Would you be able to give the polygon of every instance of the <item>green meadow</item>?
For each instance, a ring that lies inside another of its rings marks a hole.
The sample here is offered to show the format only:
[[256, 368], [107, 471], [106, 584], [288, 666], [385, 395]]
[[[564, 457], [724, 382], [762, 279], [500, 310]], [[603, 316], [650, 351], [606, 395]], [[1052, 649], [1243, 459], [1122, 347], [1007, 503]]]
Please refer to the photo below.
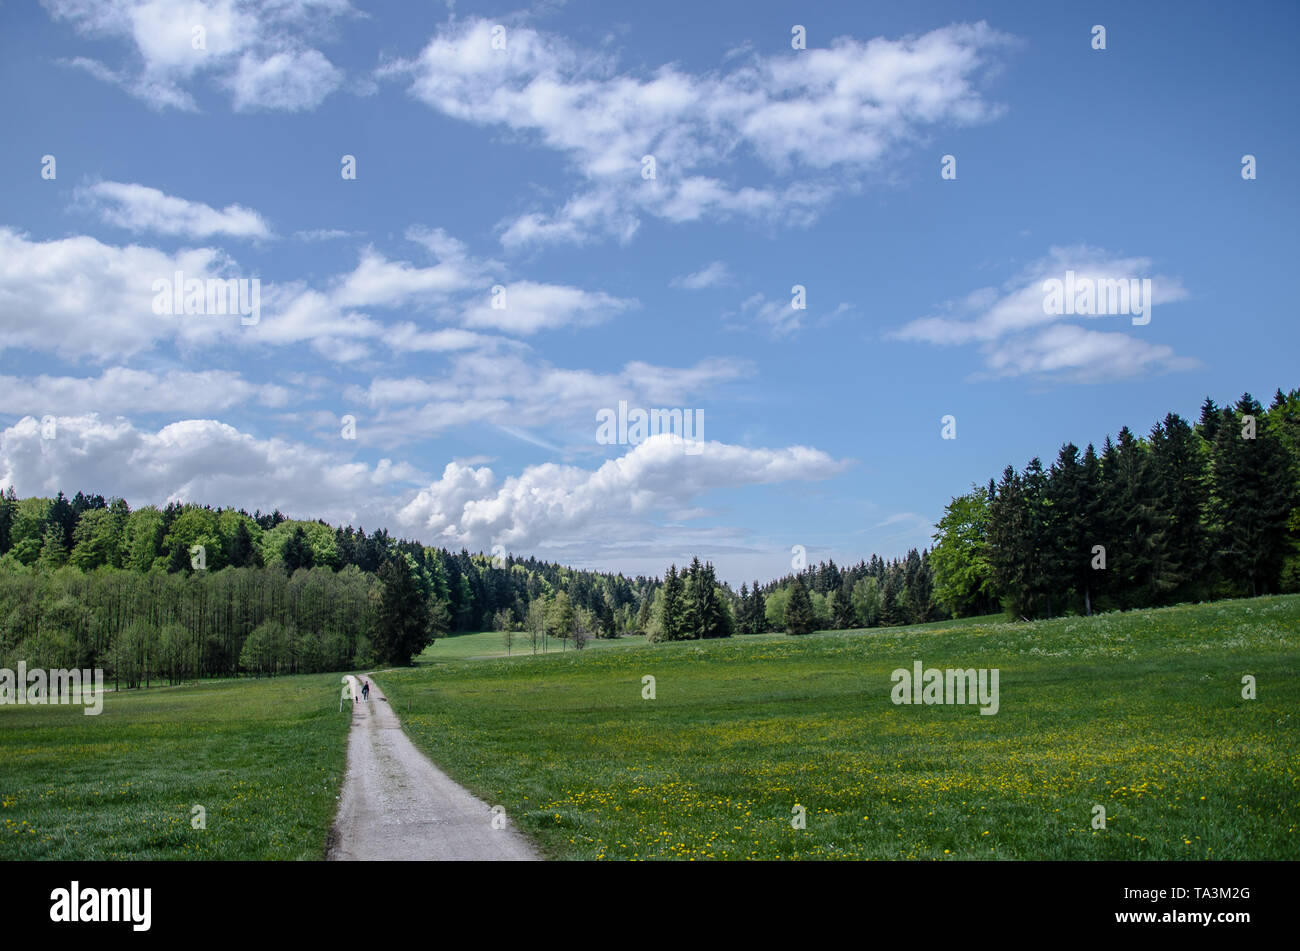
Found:
[[[1286, 596], [1028, 623], [967, 621], [910, 628], [645, 645], [623, 640], [610, 649], [474, 661], [457, 659], [444, 641], [424, 653], [421, 667], [378, 674], [414, 741], [453, 777], [508, 814], [550, 857], [588, 859], [1294, 859], [1300, 849], [1300, 596]], [[894, 705], [890, 673], [917, 660], [929, 667], [998, 668], [1001, 709], [987, 717], [976, 706]], [[1243, 699], [1244, 675], [1256, 677], [1257, 699]], [[643, 699], [643, 677], [655, 677], [655, 700]], [[1105, 828], [1094, 828], [1098, 805], [1105, 809]]]
[[[627, 638], [535, 655], [520, 634], [509, 658], [500, 632], [443, 639], [420, 655], [418, 667], [376, 673], [412, 739], [452, 776], [508, 815], [549, 857], [585, 859], [1295, 859], [1300, 847], [1300, 595], [1029, 623], [974, 619], [902, 628], [650, 645]], [[339, 675], [311, 675], [110, 692], [101, 717], [86, 717], [78, 707], [0, 706], [0, 859], [317, 859], [323, 856], [341, 782], [350, 716], [338, 713]], [[999, 712], [985, 717], [975, 705], [894, 705], [890, 672], [919, 660], [928, 668], [998, 668]], [[206, 807], [206, 829], [191, 828], [193, 805]], [[1244, 675], [1256, 678], [1257, 699], [1242, 698]], [[1094, 828], [1097, 805], [1105, 808], [1105, 828]], [[654, 699], [644, 699], [646, 676], [654, 677]]]
[[[340, 674], [264, 679], [244, 679], [107, 693], [101, 715], [87, 716], [76, 706], [0, 706], [0, 860], [241, 859], [317, 859], [323, 856], [343, 774], [349, 714], [339, 714]], [[206, 828], [194, 829], [195, 805], [204, 807]]]

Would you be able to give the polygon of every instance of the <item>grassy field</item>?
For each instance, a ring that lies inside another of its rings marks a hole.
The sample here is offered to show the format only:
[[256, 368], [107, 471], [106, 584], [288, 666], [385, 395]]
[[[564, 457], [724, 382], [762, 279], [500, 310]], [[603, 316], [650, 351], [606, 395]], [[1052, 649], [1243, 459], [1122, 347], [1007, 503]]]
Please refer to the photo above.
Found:
[[[624, 640], [607, 649], [495, 660], [459, 659], [446, 640], [427, 652], [421, 667], [378, 676], [413, 739], [452, 776], [507, 812], [551, 857], [618, 859], [852, 858], [857, 859], [1296, 859], [1300, 845], [1300, 597], [1290, 596], [1032, 623], [978, 622], [788, 638], [782, 635], [652, 646]], [[928, 667], [999, 668], [1000, 712], [983, 717], [976, 706], [895, 706], [890, 672], [920, 659]], [[1242, 676], [1257, 677], [1258, 699], [1242, 699]], [[642, 699], [644, 675], [656, 677], [656, 700]], [[1106, 829], [1091, 827], [1096, 805], [1106, 808]], [[806, 812], [806, 829], [792, 827], [796, 805]]]
[[[421, 656], [420, 666], [378, 675], [415, 742], [455, 778], [507, 813], [550, 857], [618, 859], [801, 858], [1078, 858], [1295, 859], [1300, 845], [1300, 596], [1023, 624], [984, 619], [793, 638], [779, 634], [654, 646], [631, 637], [538, 656], [520, 636], [509, 660], [501, 633], [466, 634], [441, 640]], [[0, 706], [0, 859], [313, 859], [322, 857], [342, 776], [349, 715], [338, 713], [338, 674], [109, 693], [102, 716], [86, 718], [78, 707]], [[928, 667], [999, 668], [1000, 711], [983, 717], [975, 706], [895, 706], [889, 673], [916, 660]], [[1244, 674], [1257, 678], [1258, 700], [1242, 699]], [[195, 804], [206, 807], [206, 830], [190, 826]], [[1108, 811], [1105, 830], [1091, 828], [1096, 804]], [[656, 699], [642, 699], [645, 675], [655, 677]], [[791, 826], [796, 805], [805, 812], [806, 828]]]
[[[415, 658], [415, 665], [424, 666], [457, 660], [474, 660], [511, 657], [520, 658], [550, 654], [574, 654], [573, 644], [554, 637], [548, 637], [544, 649], [540, 641], [535, 654], [530, 636], [522, 632], [513, 632], [513, 642], [507, 647], [505, 632], [490, 631], [486, 632], [454, 633], [438, 639]], [[610, 639], [592, 639], [587, 642], [583, 652], [646, 646], [645, 638], [640, 635]], [[909, 626], [906, 631], [923, 631], [937, 628], [954, 629], [990, 622], [988, 618], [968, 618]], [[785, 642], [790, 639], [780, 632], [743, 638], [745, 643]], [[1006, 620], [1001, 615], [994, 620]]]
[[[349, 713], [338, 714], [339, 674], [270, 679], [247, 679], [107, 694], [100, 716], [85, 716], [79, 706], [0, 706], [0, 859], [321, 859], [343, 773]], [[191, 827], [195, 804], [206, 809], [206, 830]]]
[[[416, 665], [427, 665], [452, 660], [468, 660], [512, 656], [516, 657], [535, 656], [530, 636], [523, 632], [513, 632], [513, 644], [507, 649], [505, 632], [484, 632], [452, 634], [438, 639], [415, 658]], [[639, 636], [613, 639], [590, 639], [581, 652], [600, 651], [645, 644], [644, 638]], [[576, 653], [572, 643], [553, 637], [548, 637], [545, 644], [547, 654]], [[537, 657], [543, 653], [543, 646], [539, 640], [537, 647]]]

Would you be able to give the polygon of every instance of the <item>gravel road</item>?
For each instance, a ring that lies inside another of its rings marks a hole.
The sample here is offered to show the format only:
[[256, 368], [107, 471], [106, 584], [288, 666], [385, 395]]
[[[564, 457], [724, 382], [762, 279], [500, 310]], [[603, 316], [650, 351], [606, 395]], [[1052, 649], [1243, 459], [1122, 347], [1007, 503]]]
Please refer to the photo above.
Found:
[[[453, 781], [416, 748], [403, 731], [398, 718], [372, 677], [366, 677], [370, 684], [370, 700], [354, 703], [345, 778], [327, 860], [535, 860], [540, 858], [531, 845], [485, 803]], [[347, 677], [357, 698], [361, 689], [355, 677]]]

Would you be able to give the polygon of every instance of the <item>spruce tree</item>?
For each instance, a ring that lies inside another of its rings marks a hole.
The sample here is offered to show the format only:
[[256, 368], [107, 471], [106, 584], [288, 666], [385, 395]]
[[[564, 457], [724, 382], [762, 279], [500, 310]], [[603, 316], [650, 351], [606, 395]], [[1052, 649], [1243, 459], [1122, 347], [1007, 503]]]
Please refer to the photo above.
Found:
[[809, 594], [800, 577], [796, 577], [793, 583], [785, 614], [786, 632], [791, 635], [801, 635], [812, 633], [814, 622], [813, 608]]
[[756, 579], [752, 584], [750, 599], [750, 609], [748, 617], [748, 628], [745, 633], [756, 634], [765, 632], [767, 626], [765, 598]]
[[684, 609], [684, 584], [674, 565], [671, 565], [661, 590], [661, 640], [672, 641], [683, 639]]
[[1189, 594], [1196, 588], [1205, 568], [1206, 540], [1204, 526], [1208, 496], [1206, 465], [1207, 459], [1195, 430], [1177, 414], [1170, 413], [1152, 429], [1150, 442], [1155, 494], [1155, 507], [1163, 529], [1164, 588]]
[[[1028, 562], [1024, 549], [1029, 532], [1027, 526], [1027, 509], [1020, 475], [1008, 464], [991, 498], [989, 515], [988, 552], [994, 589], [1007, 608], [1017, 615], [1023, 615], [1030, 610]], [[884, 593], [887, 603], [890, 590], [886, 585]], [[883, 623], [893, 622], [882, 617]]]
[[[1217, 432], [1211, 465], [1212, 509], [1220, 529], [1218, 548], [1219, 559], [1228, 577], [1242, 585], [1253, 596], [1276, 589], [1288, 549], [1288, 518], [1296, 504], [1296, 475], [1292, 459], [1275, 431], [1262, 424], [1263, 409], [1247, 392]], [[1252, 439], [1246, 416], [1254, 419], [1254, 434]]]
[[383, 585], [375, 631], [375, 648], [382, 663], [406, 665], [431, 642], [433, 633], [429, 605], [418, 579], [418, 568], [408, 554], [396, 553], [381, 566], [378, 576]]
[[1047, 523], [1048, 548], [1044, 562], [1044, 571], [1057, 596], [1053, 600], [1064, 610], [1070, 592], [1077, 591], [1082, 595], [1087, 588], [1083, 572], [1090, 569], [1080, 512], [1085, 504], [1084, 466], [1080, 461], [1078, 447], [1071, 442], [1062, 446], [1049, 472], [1047, 491], [1048, 500]]
[[1105, 510], [1101, 464], [1091, 442], [1085, 449], [1081, 465], [1079, 488], [1080, 495], [1072, 515], [1073, 526], [1071, 536], [1079, 547], [1074, 565], [1074, 582], [1077, 590], [1082, 594], [1085, 613], [1090, 617], [1093, 612], [1094, 594], [1100, 590], [1104, 570], [1095, 566], [1096, 545], [1104, 545], [1103, 538], [1107, 537], [1104, 515]]
[[314, 560], [314, 555], [309, 541], [302, 526], [298, 525], [290, 536], [285, 542], [282, 551], [282, 561], [286, 573], [291, 576], [300, 568], [312, 568]]
[[850, 595], [846, 584], [842, 584], [833, 592], [831, 605], [834, 627], [839, 630], [852, 629], [855, 625], [854, 612]]

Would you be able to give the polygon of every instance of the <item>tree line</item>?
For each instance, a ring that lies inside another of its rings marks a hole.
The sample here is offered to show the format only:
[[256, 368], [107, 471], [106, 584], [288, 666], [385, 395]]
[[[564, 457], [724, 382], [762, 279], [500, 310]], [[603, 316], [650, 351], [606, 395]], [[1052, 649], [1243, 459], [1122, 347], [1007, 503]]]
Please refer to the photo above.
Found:
[[748, 634], [889, 626], [1005, 611], [1027, 619], [1300, 589], [1300, 390], [1278, 391], [1267, 411], [1248, 394], [1222, 409], [1207, 397], [1196, 425], [1171, 412], [1143, 438], [1125, 427], [1099, 451], [1066, 442], [1046, 469], [1038, 458], [949, 501], [936, 527], [934, 546], [888, 561], [877, 555], [846, 568], [825, 560], [764, 584], [742, 585], [738, 594], [717, 579], [713, 565], [695, 558], [681, 572], [672, 564], [661, 579], [579, 570], [527, 557], [459, 553], [348, 526], [183, 503], [132, 509], [122, 499], [91, 495], [18, 498], [12, 487], [0, 496], [0, 667], [21, 661], [48, 667], [103, 666], [128, 685], [194, 677], [323, 671], [408, 662], [442, 633], [491, 629], [528, 637], [535, 652], [555, 636], [580, 648], [589, 638], [644, 634], [653, 643]]
[[376, 532], [271, 514], [180, 503], [131, 509], [125, 500], [78, 492], [71, 498], [18, 498], [12, 487], [0, 496], [0, 666], [12, 667], [19, 660], [48, 667], [102, 667], [129, 686], [201, 677], [306, 672], [407, 663], [437, 637], [452, 631], [494, 629], [521, 632], [532, 617], [541, 635], [582, 643], [590, 636], [612, 637], [637, 630], [637, 610], [659, 581], [583, 571], [534, 559], [453, 552]]
[[[1267, 410], [1246, 393], [1233, 406], [1220, 407], [1207, 397], [1195, 425], [1170, 412], [1143, 438], [1124, 426], [1113, 441], [1107, 436], [1100, 451], [1066, 442], [1048, 468], [1036, 457], [1020, 471], [1008, 465], [1000, 477], [951, 500], [936, 527], [935, 546], [888, 562], [877, 555], [848, 568], [827, 560], [766, 584], [742, 585], [738, 597], [721, 588], [736, 632], [746, 634], [879, 627], [1006, 612], [1027, 619], [1121, 609], [1300, 590], [1300, 392], [1278, 390]], [[701, 636], [690, 626], [668, 627], [687, 637]]]
[[1067, 442], [1047, 468], [1035, 457], [1020, 471], [1008, 465], [1000, 478], [952, 500], [940, 521], [933, 554], [937, 601], [953, 615], [978, 614], [1000, 606], [1023, 617], [1044, 617], [1300, 590], [1300, 389], [1284, 394], [1279, 388], [1267, 412], [1249, 393], [1222, 409], [1207, 397], [1195, 425], [1170, 412], [1144, 438], [1123, 427], [1113, 442], [1108, 435], [1100, 452]]

